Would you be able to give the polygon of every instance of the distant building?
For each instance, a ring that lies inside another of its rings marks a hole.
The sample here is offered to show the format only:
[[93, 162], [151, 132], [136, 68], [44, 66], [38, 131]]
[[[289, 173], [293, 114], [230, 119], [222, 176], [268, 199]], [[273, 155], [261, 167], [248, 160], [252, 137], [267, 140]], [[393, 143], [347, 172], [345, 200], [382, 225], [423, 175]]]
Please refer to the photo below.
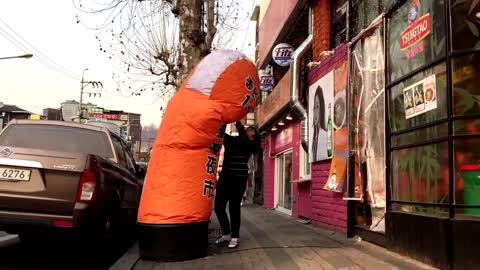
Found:
[[62, 115], [62, 111], [61, 109], [45, 108], [47, 109], [43, 109], [43, 116], [44, 116], [46, 120], [52, 120], [61, 121], [63, 120]]
[[[62, 117], [64, 121], [78, 121], [78, 120], [80, 113], [80, 103], [74, 100], [69, 100], [62, 103], [61, 102], [61, 107]], [[87, 111], [83, 113], [88, 114], [92, 112], [93, 109], [98, 107], [97, 105], [90, 103], [83, 103], [82, 106]]]
[[10, 105], [6, 104], [0, 102], [0, 130], [4, 128], [11, 120], [16, 119], [20, 120], [29, 119], [29, 118], [32, 113], [26, 110], [20, 108], [14, 105]]
[[[84, 110], [82, 122], [88, 124], [105, 127], [114, 133], [120, 136], [131, 145], [131, 151], [137, 161], [140, 159], [141, 145], [141, 133], [142, 129], [141, 122], [141, 115], [139, 114], [115, 110], [108, 110], [91, 103], [83, 103], [82, 106]], [[61, 103], [61, 114], [64, 121], [74, 121], [78, 123], [80, 103], [74, 100], [69, 100]]]

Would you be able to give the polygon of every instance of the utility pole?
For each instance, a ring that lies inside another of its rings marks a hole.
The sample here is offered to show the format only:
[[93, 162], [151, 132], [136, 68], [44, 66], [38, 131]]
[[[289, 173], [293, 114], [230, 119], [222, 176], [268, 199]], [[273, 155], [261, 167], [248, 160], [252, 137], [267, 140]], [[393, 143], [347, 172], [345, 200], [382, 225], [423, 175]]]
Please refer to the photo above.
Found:
[[83, 98], [84, 94], [87, 94], [96, 96], [98, 93], [99, 97], [101, 97], [101, 93], [85, 92], [84, 93], [84, 88], [90, 84], [95, 88], [103, 88], [103, 86], [102, 82], [98, 81], [85, 81], [84, 78], [84, 74], [88, 69], [89, 68], [85, 68], [82, 73], [81, 84], [80, 95], [79, 114], [79, 123], [81, 123], [83, 118]]
[[84, 80], [84, 74], [88, 69], [89, 68], [85, 68], [82, 73], [81, 84], [80, 96], [79, 113], [79, 123], [81, 123], [83, 115], [82, 108], [83, 98]]

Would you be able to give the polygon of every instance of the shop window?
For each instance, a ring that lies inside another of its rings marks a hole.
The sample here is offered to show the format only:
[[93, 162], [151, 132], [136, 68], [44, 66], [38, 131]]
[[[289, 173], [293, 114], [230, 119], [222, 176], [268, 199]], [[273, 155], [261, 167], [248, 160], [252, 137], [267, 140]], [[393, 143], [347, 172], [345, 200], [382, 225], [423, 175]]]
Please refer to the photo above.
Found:
[[452, 77], [454, 92], [454, 111], [455, 115], [463, 115], [480, 114], [480, 82], [479, 78], [480, 74], [480, 54], [473, 54], [452, 58], [452, 67], [453, 79]]
[[[455, 140], [454, 144], [455, 154], [455, 203], [463, 205], [480, 206], [480, 148], [477, 146], [480, 145], [480, 138], [460, 138]], [[480, 216], [480, 208], [476, 209], [465, 209], [464, 214], [472, 214]]]
[[[396, 150], [391, 153], [391, 182], [392, 200], [399, 202], [413, 202], [422, 203], [445, 204], [449, 204], [449, 187], [448, 144], [447, 142], [437, 144], [433, 144], [406, 149]], [[433, 211], [430, 215], [437, 215]]]
[[452, 46], [454, 51], [472, 49], [480, 49], [480, 2], [475, 0], [453, 0], [451, 4], [452, 8], [451, 15], [452, 13]]
[[384, 221], [386, 202], [386, 184], [385, 169], [386, 165], [385, 136], [385, 101], [384, 68], [383, 27], [380, 26], [368, 33], [351, 47], [350, 64], [350, 81], [348, 105], [351, 109], [348, 116], [350, 128], [350, 151], [353, 158], [349, 174], [353, 181], [349, 190], [349, 196], [358, 200], [355, 204], [355, 216], [357, 225], [366, 226], [373, 231], [385, 232]]
[[459, 207], [455, 209], [455, 217], [458, 219], [463, 219], [467, 218], [471, 220], [476, 220], [480, 221], [480, 208], [478, 207]]
[[304, 150], [302, 146], [300, 146], [300, 180], [306, 180], [311, 179], [311, 164], [309, 161], [308, 153]]
[[449, 214], [449, 209], [448, 207], [440, 206], [423, 206], [415, 205], [404, 203], [392, 203], [391, 207], [392, 211], [402, 212], [411, 214], [422, 215], [427, 215], [432, 216], [432, 213], [434, 213], [433, 215], [437, 217], [448, 218]]
[[388, 31], [388, 60], [389, 64], [388, 77], [390, 83], [415, 70], [431, 63], [438, 59], [446, 56], [445, 1], [419, 0], [415, 1], [409, 1], [396, 11], [388, 21], [389, 28]]
[[471, 135], [475, 134], [480, 135], [480, 119], [471, 119], [469, 120], [458, 120], [454, 122], [454, 134], [457, 135]]
[[339, 45], [347, 40], [347, 20], [348, 0], [337, 0], [332, 2], [332, 14], [331, 37], [331, 48], [335, 48]]
[[389, 110], [390, 126], [392, 132], [400, 131], [447, 118], [447, 99], [446, 68], [446, 64], [441, 64], [417, 74], [401, 82], [390, 89]]
[[391, 141], [391, 147], [398, 147], [408, 145], [421, 143], [444, 138], [446, 139], [448, 136], [448, 123], [442, 123], [442, 124], [415, 130], [405, 133], [397, 135], [392, 136]]

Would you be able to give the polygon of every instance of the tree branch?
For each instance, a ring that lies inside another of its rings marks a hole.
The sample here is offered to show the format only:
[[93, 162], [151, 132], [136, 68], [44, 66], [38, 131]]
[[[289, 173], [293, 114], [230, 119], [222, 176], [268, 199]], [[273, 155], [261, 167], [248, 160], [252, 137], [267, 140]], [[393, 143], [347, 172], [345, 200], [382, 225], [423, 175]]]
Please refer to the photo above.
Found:
[[207, 0], [207, 30], [205, 44], [207, 50], [209, 50], [212, 48], [212, 44], [217, 31], [215, 13], [216, 15], [215, 6], [215, 0]]

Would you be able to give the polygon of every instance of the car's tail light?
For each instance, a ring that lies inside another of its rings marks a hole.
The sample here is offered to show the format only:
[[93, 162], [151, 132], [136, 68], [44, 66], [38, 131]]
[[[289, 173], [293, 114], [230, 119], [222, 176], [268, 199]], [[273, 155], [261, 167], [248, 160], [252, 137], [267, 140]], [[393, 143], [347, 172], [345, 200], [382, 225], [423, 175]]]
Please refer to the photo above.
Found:
[[62, 220], [54, 220], [52, 223], [53, 226], [56, 227], [66, 228], [70, 228], [74, 227], [73, 223], [72, 221]]
[[77, 201], [82, 202], [91, 202], [95, 200], [96, 182], [96, 178], [94, 172], [88, 169], [86, 169], [82, 174], [79, 184], [79, 187], [77, 197]]

